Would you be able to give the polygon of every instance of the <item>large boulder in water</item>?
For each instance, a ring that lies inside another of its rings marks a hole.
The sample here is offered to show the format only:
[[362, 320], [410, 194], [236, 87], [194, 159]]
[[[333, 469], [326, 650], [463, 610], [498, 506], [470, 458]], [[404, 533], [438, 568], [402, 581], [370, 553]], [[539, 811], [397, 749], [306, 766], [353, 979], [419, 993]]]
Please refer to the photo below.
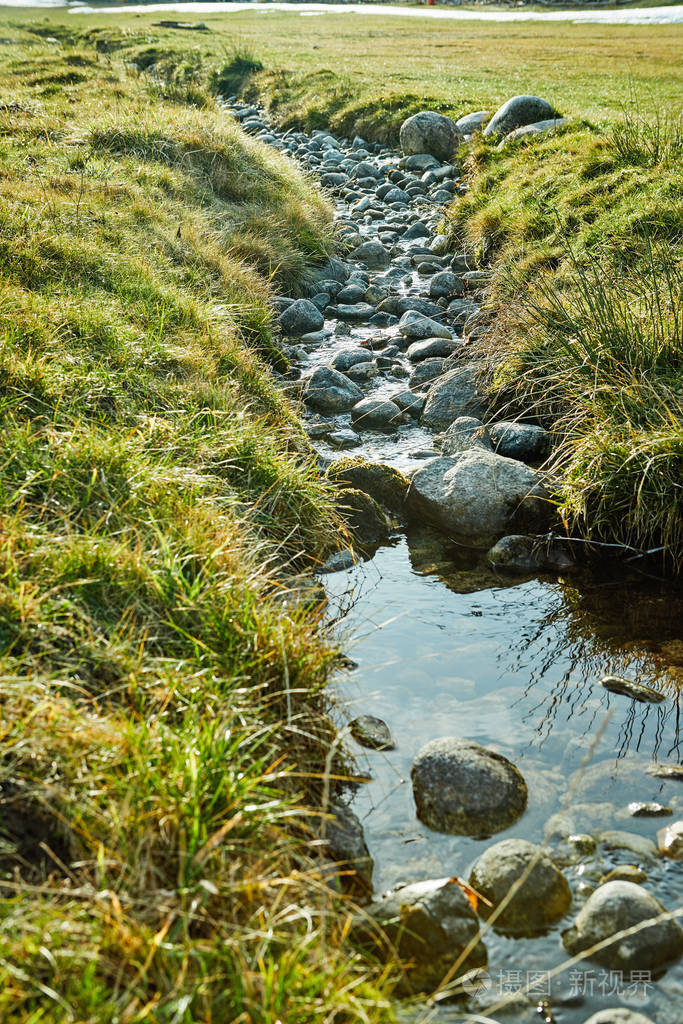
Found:
[[543, 532], [547, 527], [553, 511], [541, 475], [523, 464], [478, 447], [468, 449], [454, 457], [443, 457], [431, 460], [413, 476], [407, 499], [407, 508], [410, 515], [427, 520], [451, 536], [458, 537], [476, 546], [489, 546], [505, 534]]
[[[412, 992], [429, 992], [437, 988], [464, 950], [478, 936], [479, 922], [461, 888], [453, 878], [441, 878], [410, 884], [387, 893], [366, 908], [362, 917], [358, 917], [354, 926], [354, 936], [366, 945], [379, 946], [383, 958], [396, 953], [404, 963], [406, 986]], [[460, 968], [461, 974], [487, 964], [487, 952], [482, 942], [478, 940]]]
[[574, 955], [588, 950], [595, 945], [646, 921], [653, 920], [652, 924], [619, 939], [590, 955], [591, 959], [605, 967], [616, 970], [659, 970], [683, 954], [683, 931], [675, 920], [655, 920], [665, 911], [662, 906], [643, 886], [627, 881], [609, 881], [593, 892], [577, 916], [572, 927], [563, 933], [563, 942], [568, 952]]
[[475, 863], [469, 878], [470, 885], [491, 903], [491, 908], [482, 901], [479, 911], [486, 919], [502, 903], [515, 883], [531, 868], [526, 879], [495, 920], [494, 928], [505, 933], [523, 936], [533, 936], [541, 933], [564, 916], [571, 905], [571, 890], [564, 876], [542, 849], [523, 839], [506, 839], [488, 848]]
[[452, 156], [456, 147], [462, 139], [461, 135], [453, 120], [434, 111], [421, 111], [404, 121], [400, 129], [400, 144], [404, 155], [419, 154], [430, 154], [441, 161], [448, 161]]
[[456, 737], [443, 737], [429, 742], [417, 754], [411, 768], [411, 776], [418, 817], [429, 827], [438, 832], [477, 836], [491, 835], [513, 824], [525, 810], [527, 801], [527, 787], [521, 773], [507, 758], [474, 742]]
[[485, 137], [507, 135], [515, 129], [520, 127], [555, 118], [557, 115], [552, 105], [546, 100], [536, 96], [528, 95], [519, 95], [510, 99], [499, 108], [488, 123], [483, 133]]

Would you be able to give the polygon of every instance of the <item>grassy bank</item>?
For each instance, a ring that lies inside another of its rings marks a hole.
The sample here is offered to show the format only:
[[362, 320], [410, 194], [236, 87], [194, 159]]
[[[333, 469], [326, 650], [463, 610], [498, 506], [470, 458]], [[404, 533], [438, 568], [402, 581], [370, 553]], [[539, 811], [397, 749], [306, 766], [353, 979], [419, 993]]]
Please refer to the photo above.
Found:
[[304, 267], [330, 248], [330, 211], [291, 164], [243, 137], [218, 110], [164, 100], [149, 82], [93, 47], [56, 46], [12, 25], [20, 42], [0, 50], [0, 375], [0, 518], [2, 526], [0, 593], [0, 1016], [3, 1021], [272, 1021], [380, 1020], [384, 1006], [348, 949], [343, 955], [330, 895], [316, 880], [311, 821], [300, 808], [319, 799], [331, 732], [322, 690], [333, 654], [321, 640], [316, 600], [297, 602], [294, 576], [337, 541], [336, 518], [299, 424], [273, 383], [271, 367], [282, 363], [272, 339], [268, 291], [300, 287]]

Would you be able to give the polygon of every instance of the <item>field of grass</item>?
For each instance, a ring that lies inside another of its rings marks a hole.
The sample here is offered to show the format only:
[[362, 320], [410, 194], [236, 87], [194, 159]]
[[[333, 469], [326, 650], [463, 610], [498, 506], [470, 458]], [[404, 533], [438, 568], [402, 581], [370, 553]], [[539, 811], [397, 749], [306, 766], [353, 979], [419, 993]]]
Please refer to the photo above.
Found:
[[270, 366], [282, 364], [272, 340], [268, 290], [300, 287], [305, 266], [331, 249], [330, 210], [291, 164], [242, 135], [218, 109], [164, 101], [143, 78], [91, 47], [63, 46], [22, 34], [30, 42], [0, 49], [0, 708], [0, 1018], [7, 1022], [255, 1021], [384, 1020], [386, 1007], [352, 953], [341, 950], [336, 899], [319, 881], [305, 806], [318, 806], [332, 732], [323, 688], [334, 654], [324, 643], [316, 601], [295, 601], [295, 575], [339, 542], [334, 507], [298, 421], [274, 385]]

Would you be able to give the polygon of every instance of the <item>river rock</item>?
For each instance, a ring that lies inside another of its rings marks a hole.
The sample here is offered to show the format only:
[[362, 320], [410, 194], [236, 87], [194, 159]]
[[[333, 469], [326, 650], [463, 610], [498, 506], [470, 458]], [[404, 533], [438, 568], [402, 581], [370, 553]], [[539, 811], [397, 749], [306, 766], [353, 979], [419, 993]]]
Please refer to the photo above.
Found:
[[415, 310], [408, 310], [402, 315], [398, 325], [399, 332], [406, 338], [419, 340], [430, 339], [452, 339], [451, 332], [445, 327], [424, 314]]
[[280, 314], [280, 326], [283, 333], [290, 337], [300, 337], [309, 333], [318, 331], [324, 326], [324, 318], [322, 313], [314, 303], [307, 299], [297, 299]]
[[647, 1017], [640, 1013], [626, 1008], [607, 1008], [599, 1011], [586, 1020], [584, 1024], [654, 1024], [651, 1018]]
[[[408, 384], [410, 389], [416, 391], [421, 391], [431, 388], [444, 374], [448, 367], [452, 365], [447, 359], [434, 357], [427, 359], [416, 365], [409, 378]], [[423, 412], [425, 402], [423, 402]]]
[[463, 116], [456, 121], [456, 126], [461, 134], [466, 135], [471, 135], [482, 127], [490, 118], [492, 112], [489, 110], [481, 110]]
[[[364, 917], [357, 917], [354, 932], [359, 941], [380, 947], [384, 958], [396, 952], [405, 965], [407, 987], [414, 992], [430, 992], [438, 986], [467, 946], [476, 939], [479, 929], [478, 920], [465, 895], [453, 878], [442, 878], [410, 884], [387, 893], [366, 907]], [[462, 973], [487, 965], [486, 949], [481, 941], [477, 941], [461, 968]], [[372, 921], [381, 926], [383, 934], [371, 926]]]
[[478, 912], [487, 919], [508, 894], [511, 888], [535, 860], [534, 867], [521, 887], [495, 920], [494, 928], [505, 933], [524, 936], [537, 935], [559, 920], [567, 913], [572, 901], [571, 890], [564, 876], [541, 848], [526, 840], [513, 838], [504, 840], [488, 848], [475, 863], [469, 878], [469, 884], [492, 904], [492, 909], [482, 901], [478, 907]]
[[574, 563], [562, 542], [542, 540], [524, 535], [510, 535], [501, 538], [488, 552], [487, 560], [494, 568], [514, 572], [563, 572], [573, 567]]
[[325, 821], [323, 827], [324, 844], [328, 855], [342, 867], [343, 873], [344, 888], [358, 892], [363, 895], [369, 895], [372, 891], [372, 874], [374, 865], [366, 844], [361, 823], [353, 811], [344, 804], [334, 801], [330, 803], [329, 816]]
[[657, 857], [657, 848], [652, 840], [638, 834], [610, 828], [599, 833], [599, 843], [608, 850], [625, 850], [636, 855], [640, 861], [654, 861]]
[[368, 349], [360, 348], [350, 348], [341, 350], [335, 354], [330, 363], [332, 367], [342, 373], [345, 373], [354, 365], [368, 361], [371, 358]]
[[304, 400], [310, 407], [325, 412], [340, 412], [349, 411], [362, 397], [362, 391], [345, 375], [330, 367], [318, 367], [307, 381], [304, 391]]
[[649, 686], [618, 676], [605, 676], [600, 681], [602, 686], [610, 692], [628, 697], [636, 701], [644, 703], [661, 703], [666, 700], [666, 695]]
[[456, 737], [443, 737], [429, 742], [417, 754], [410, 770], [418, 817], [430, 828], [439, 832], [476, 836], [491, 835], [513, 824], [525, 810], [527, 801], [527, 787], [521, 773], [507, 758], [474, 742]]
[[389, 253], [382, 243], [377, 240], [365, 242], [353, 250], [350, 257], [355, 260], [363, 263], [372, 268], [380, 268], [386, 266], [389, 262], [390, 258]]
[[410, 481], [396, 468], [380, 463], [375, 463], [359, 458], [342, 458], [332, 463], [327, 472], [327, 477], [339, 486], [353, 488], [369, 494], [376, 502], [396, 515], [402, 514]]
[[392, 401], [375, 398], [367, 398], [358, 402], [351, 410], [351, 418], [356, 428], [375, 430], [386, 432], [395, 432], [398, 426], [402, 421], [402, 412]]
[[672, 808], [653, 801], [635, 801], [628, 804], [627, 811], [628, 816], [635, 817], [654, 817], [671, 816], [673, 813]]
[[391, 523], [378, 503], [371, 497], [362, 491], [352, 488], [344, 488], [338, 494], [338, 511], [357, 545], [363, 549], [372, 548], [386, 540], [391, 530]]
[[683, 765], [679, 764], [670, 764], [659, 763], [647, 767], [647, 773], [655, 777], [683, 781]]
[[362, 443], [359, 435], [349, 428], [343, 428], [339, 430], [330, 432], [326, 440], [331, 447], [340, 450], [345, 450], [357, 447]]
[[388, 726], [382, 719], [369, 715], [363, 715], [354, 719], [348, 724], [352, 735], [360, 745], [371, 749], [382, 750], [392, 750], [396, 748]]
[[462, 342], [451, 338], [427, 338], [423, 340], [414, 342], [409, 346], [406, 352], [407, 358], [412, 362], [419, 362], [429, 358], [438, 357], [447, 358], [462, 347]]
[[336, 301], [341, 304], [354, 304], [363, 300], [366, 288], [361, 284], [349, 281], [337, 294]]
[[552, 512], [541, 476], [522, 464], [476, 447], [468, 450], [453, 458], [443, 457], [430, 461], [413, 476], [407, 502], [409, 512], [413, 515], [423, 517], [450, 535], [462, 538], [477, 546], [489, 545], [513, 528], [541, 533], [547, 526]]
[[430, 282], [430, 286], [429, 293], [432, 298], [446, 298], [455, 295], [462, 295], [464, 292], [464, 284], [463, 280], [451, 271], [440, 271], [433, 276]]
[[467, 416], [462, 416], [454, 420], [445, 432], [437, 438], [438, 446], [444, 456], [453, 456], [471, 448], [481, 448], [491, 452], [492, 448], [487, 427], [478, 418]]
[[657, 832], [658, 848], [661, 854], [665, 856], [678, 861], [683, 860], [683, 821], [677, 821], [660, 830]]
[[429, 154], [443, 162], [450, 158], [461, 140], [461, 136], [453, 120], [434, 111], [421, 111], [404, 121], [400, 129], [400, 143], [403, 153], [407, 156], [414, 154]]
[[[573, 955], [580, 953], [624, 930], [656, 917], [665, 910], [649, 892], [639, 885], [624, 881], [612, 881], [601, 886], [592, 893], [576, 918], [572, 927], [564, 932], [562, 938], [566, 949]], [[592, 954], [590, 958], [609, 969], [622, 970], [659, 970], [683, 954], [683, 931], [674, 920], [656, 922], [627, 937], [622, 938]]]
[[556, 117], [537, 122], [517, 128], [506, 135], [498, 145], [497, 149], [501, 149], [510, 143], [528, 136], [544, 134], [559, 129], [569, 123], [568, 119], [560, 117]]
[[445, 430], [458, 418], [466, 415], [482, 419], [487, 408], [484, 399], [477, 386], [477, 367], [470, 365], [457, 368], [446, 374], [429, 390], [422, 418], [422, 425], [435, 430]]
[[517, 128], [555, 117], [556, 113], [549, 102], [539, 97], [528, 95], [519, 95], [510, 99], [499, 108], [488, 123], [483, 133], [485, 137], [500, 135], [505, 136]]
[[364, 362], [355, 364], [346, 371], [346, 375], [354, 382], [360, 384], [364, 384], [378, 376], [379, 370], [377, 365], [374, 360], [368, 360]]
[[525, 462], [536, 461], [547, 455], [550, 445], [550, 433], [539, 426], [511, 421], [500, 421], [489, 426], [492, 443], [495, 451], [506, 457], [520, 460]]
[[375, 313], [375, 307], [365, 302], [358, 302], [353, 304], [338, 304], [336, 311], [336, 316], [341, 320], [352, 323], [360, 323], [370, 318]]

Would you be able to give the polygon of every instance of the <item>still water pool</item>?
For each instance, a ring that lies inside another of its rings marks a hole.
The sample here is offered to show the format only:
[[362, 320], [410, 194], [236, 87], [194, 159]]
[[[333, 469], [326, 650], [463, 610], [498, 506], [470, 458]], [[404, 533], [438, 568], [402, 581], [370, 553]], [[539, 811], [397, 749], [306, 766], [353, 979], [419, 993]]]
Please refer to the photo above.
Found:
[[[489, 990], [478, 997], [480, 1014], [503, 993], [530, 979], [528, 972], [547, 972], [566, 959], [560, 937], [591, 888], [614, 866], [633, 863], [647, 873], [646, 887], [671, 911], [683, 904], [683, 865], [637, 850], [639, 835], [655, 842], [658, 829], [683, 816], [683, 782], [651, 776], [647, 771], [655, 762], [678, 763], [681, 747], [679, 684], [683, 678], [683, 594], [642, 575], [626, 581], [605, 569], [558, 579], [500, 578], [478, 563], [475, 555], [446, 541], [428, 529], [417, 528], [381, 548], [370, 562], [325, 577], [332, 615], [343, 635], [345, 652], [358, 664], [338, 684], [349, 720], [359, 714], [374, 714], [388, 722], [397, 746], [392, 752], [365, 751], [349, 739], [361, 768], [372, 780], [358, 788], [353, 800], [375, 862], [374, 885], [377, 893], [404, 882], [454, 875], [467, 879], [474, 860], [490, 843], [513, 836], [542, 843], [550, 816], [562, 814], [568, 831], [588, 833], [598, 841], [596, 855], [563, 867], [575, 897], [568, 917], [542, 939], [511, 940], [488, 932]], [[528, 810], [516, 824], [487, 841], [434, 833], [417, 820], [410, 781], [410, 762], [424, 743], [441, 735], [465, 736], [507, 755], [525, 775], [529, 790]], [[683, 967], [675, 966], [659, 979], [611, 976], [597, 965], [583, 963], [536, 987], [533, 996], [548, 998], [557, 1024], [581, 1024], [600, 1007], [629, 1006], [649, 1015], [659, 1024], [683, 1022]], [[641, 704], [603, 690], [599, 680], [606, 674], [619, 674], [654, 685], [668, 696], [662, 705]], [[631, 817], [626, 805], [633, 801], [657, 801], [673, 808], [673, 819]], [[411, 1010], [411, 1020], [458, 1020], [463, 1008], [452, 1005]], [[606, 830], [630, 833], [631, 848], [610, 849], [599, 839]], [[495, 1012], [494, 1020], [541, 1020], [528, 1005], [509, 1013]]]

